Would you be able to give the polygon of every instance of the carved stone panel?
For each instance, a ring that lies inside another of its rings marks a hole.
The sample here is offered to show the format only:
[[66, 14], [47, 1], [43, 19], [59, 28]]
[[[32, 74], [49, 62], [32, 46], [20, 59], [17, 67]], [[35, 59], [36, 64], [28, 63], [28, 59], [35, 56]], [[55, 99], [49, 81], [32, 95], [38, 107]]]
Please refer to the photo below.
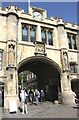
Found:
[[35, 45], [35, 54], [40, 54], [44, 55], [45, 53], [45, 44], [41, 42], [36, 42]]

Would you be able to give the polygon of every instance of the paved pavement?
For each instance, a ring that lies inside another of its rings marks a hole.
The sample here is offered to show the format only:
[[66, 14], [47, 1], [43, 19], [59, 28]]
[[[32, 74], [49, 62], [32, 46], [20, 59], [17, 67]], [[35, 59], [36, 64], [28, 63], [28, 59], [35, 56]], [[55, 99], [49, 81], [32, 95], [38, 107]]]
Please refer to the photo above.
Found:
[[54, 104], [50, 102], [47, 102], [43, 103], [39, 103], [39, 104], [37, 107], [35, 104], [31, 105], [28, 103], [28, 114], [22, 114], [18, 109], [18, 113], [9, 113], [9, 111], [5, 112], [7, 111], [3, 111], [3, 109], [0, 109], [0, 119], [1, 117], [4, 118], [78, 118], [79, 113], [78, 110], [79, 110], [77, 106], [77, 109], [76, 107], [74, 108], [73, 106], [65, 105], [58, 104]]

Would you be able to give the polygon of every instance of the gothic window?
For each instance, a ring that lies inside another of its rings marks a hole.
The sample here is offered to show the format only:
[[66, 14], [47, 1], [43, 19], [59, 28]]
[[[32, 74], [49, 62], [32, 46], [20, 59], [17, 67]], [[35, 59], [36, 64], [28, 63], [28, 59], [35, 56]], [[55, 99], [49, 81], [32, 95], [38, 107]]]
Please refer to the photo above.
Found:
[[72, 44], [74, 49], [77, 49], [76, 42], [76, 36], [73, 35], [72, 38]]
[[48, 43], [49, 45], [53, 45], [52, 33], [51, 31], [48, 31]]
[[33, 42], [33, 44], [36, 40], [36, 27], [32, 25], [25, 24], [23, 25], [22, 26], [22, 41], [31, 42]]
[[67, 39], [68, 39], [68, 43], [69, 49], [77, 49], [76, 36], [77, 35], [69, 34], [68, 32]]
[[28, 28], [26, 26], [22, 26], [22, 41], [28, 41]]
[[36, 38], [36, 31], [34, 27], [31, 27], [30, 30], [30, 42], [35, 42]]
[[2, 52], [0, 50], [0, 71], [2, 68]]
[[72, 49], [71, 37], [69, 35], [67, 36], [69, 49]]
[[43, 43], [46, 43], [46, 32], [43, 28], [41, 31], [41, 38]]
[[70, 68], [70, 73], [77, 73], [77, 64], [73, 62], [72, 62], [69, 64]]
[[41, 41], [46, 44], [49, 45], [53, 45], [53, 31], [52, 33], [53, 30], [49, 28], [46, 28], [42, 27], [41, 30]]

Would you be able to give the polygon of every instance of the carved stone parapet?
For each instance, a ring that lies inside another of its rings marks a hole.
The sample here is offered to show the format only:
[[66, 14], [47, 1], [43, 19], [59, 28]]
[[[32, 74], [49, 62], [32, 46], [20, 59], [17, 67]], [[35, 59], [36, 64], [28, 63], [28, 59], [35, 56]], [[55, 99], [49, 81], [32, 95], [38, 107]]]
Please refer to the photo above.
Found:
[[64, 21], [62, 18], [59, 18], [57, 22], [58, 27], [60, 25], [61, 25], [65, 26]]

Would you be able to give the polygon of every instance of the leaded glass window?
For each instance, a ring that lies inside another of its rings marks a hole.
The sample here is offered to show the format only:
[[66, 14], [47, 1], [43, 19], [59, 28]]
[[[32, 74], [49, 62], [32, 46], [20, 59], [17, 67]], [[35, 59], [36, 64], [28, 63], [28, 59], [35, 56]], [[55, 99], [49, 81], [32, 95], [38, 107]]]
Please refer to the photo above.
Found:
[[41, 33], [41, 38], [43, 43], [46, 43], [46, 31], [42, 30]]
[[76, 37], [74, 36], [72, 36], [72, 40], [73, 48], [76, 49], [77, 49], [76, 42]]
[[48, 43], [49, 45], [53, 45], [53, 43], [52, 32], [50, 31], [48, 31]]
[[32, 27], [31, 29], [30, 27], [30, 42], [35, 42], [36, 40], [36, 29]]
[[69, 49], [77, 49], [77, 44], [76, 41], [77, 43], [76, 35], [74, 34], [68, 33], [67, 37], [68, 41]]
[[28, 41], [28, 28], [26, 27], [22, 27], [22, 41]]
[[71, 36], [68, 35], [67, 37], [68, 41], [69, 49], [72, 49], [71, 37]]

